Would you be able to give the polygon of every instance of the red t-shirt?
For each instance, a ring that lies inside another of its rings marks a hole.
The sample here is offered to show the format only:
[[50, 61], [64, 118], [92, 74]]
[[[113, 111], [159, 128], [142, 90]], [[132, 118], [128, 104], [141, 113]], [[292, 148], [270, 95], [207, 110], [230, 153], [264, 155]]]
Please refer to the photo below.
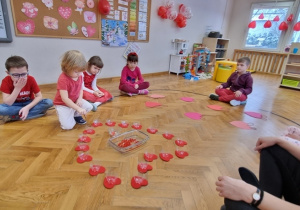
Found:
[[90, 75], [85, 71], [83, 72], [84, 76], [84, 86], [87, 88], [91, 90], [93, 90], [92, 85], [93, 80], [95, 79], [96, 75], [90, 74]]
[[[40, 91], [39, 87], [37, 84], [36, 80], [32, 76], [28, 75], [27, 78], [27, 82], [26, 84], [21, 90], [15, 101], [16, 102], [24, 102], [29, 100], [33, 100], [35, 98], [35, 94], [39, 93]], [[0, 89], [3, 93], [10, 94], [13, 92], [14, 88], [13, 81], [10, 76], [6, 76], [2, 81]]]
[[61, 73], [61, 74], [58, 79], [57, 86], [57, 91], [56, 95], [54, 99], [54, 105], [66, 105], [62, 100], [59, 90], [66, 90], [68, 93], [68, 98], [72, 100], [75, 103], [79, 96], [80, 92], [82, 88], [82, 76], [80, 75], [77, 80], [77, 81], [74, 80], [70, 77], [64, 73]]

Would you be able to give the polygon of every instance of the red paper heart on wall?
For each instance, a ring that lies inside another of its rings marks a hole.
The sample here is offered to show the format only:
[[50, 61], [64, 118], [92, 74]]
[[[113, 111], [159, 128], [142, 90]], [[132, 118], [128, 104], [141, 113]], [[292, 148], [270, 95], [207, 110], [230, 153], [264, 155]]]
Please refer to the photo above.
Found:
[[280, 30], [284, 31], [288, 29], [288, 24], [284, 21], [280, 23], [282, 24], [279, 25], [279, 30]]
[[272, 25], [271, 21], [269, 20], [265, 22], [264, 27], [265, 28], [270, 28]]
[[248, 24], [248, 28], [255, 28], [256, 26], [256, 21], [253, 21]]
[[24, 22], [20, 21], [17, 24], [17, 28], [21, 33], [26, 34], [33, 34], [35, 29], [35, 24], [33, 20], [29, 19]]
[[300, 22], [297, 22], [294, 26], [294, 28], [293, 26], [294, 31], [300, 31]]

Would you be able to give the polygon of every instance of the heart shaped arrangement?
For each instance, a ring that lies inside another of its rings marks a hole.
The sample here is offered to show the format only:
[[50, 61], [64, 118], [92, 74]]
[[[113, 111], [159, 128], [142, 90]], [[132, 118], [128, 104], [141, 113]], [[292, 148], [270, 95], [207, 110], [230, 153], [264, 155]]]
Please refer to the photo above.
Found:
[[173, 158], [173, 155], [169, 153], [160, 153], [159, 155], [162, 160], [168, 162], [169, 160]]
[[121, 184], [121, 179], [115, 176], [106, 176], [104, 179], [104, 183], [103, 181], [104, 186], [108, 189], [112, 189], [115, 185], [117, 185]]
[[135, 176], [133, 177], [132, 177], [131, 181], [131, 185], [134, 189], [138, 189], [142, 187], [142, 186], [146, 186], [148, 185], [148, 181], [144, 178], [139, 176]]
[[98, 165], [91, 165], [89, 170], [89, 174], [92, 176], [96, 176], [96, 175], [104, 173], [106, 169], [102, 166]]
[[145, 152], [147, 153], [144, 153], [144, 159], [149, 162], [151, 162], [156, 159], [158, 158], [157, 155], [149, 153]]
[[139, 163], [137, 167], [138, 171], [141, 173], [146, 173], [148, 171], [152, 170], [153, 168], [150, 164], [146, 163]]

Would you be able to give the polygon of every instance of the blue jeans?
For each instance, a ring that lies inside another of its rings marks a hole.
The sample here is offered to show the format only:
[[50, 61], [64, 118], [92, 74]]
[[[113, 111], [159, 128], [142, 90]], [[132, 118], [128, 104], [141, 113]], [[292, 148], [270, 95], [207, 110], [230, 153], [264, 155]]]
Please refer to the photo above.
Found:
[[[19, 120], [19, 111], [24, 107], [32, 102], [32, 100], [28, 100], [30, 101], [22, 102], [16, 102], [11, 105], [12, 106], [5, 104], [0, 104], [0, 115], [9, 115], [12, 119], [13, 120]], [[30, 109], [28, 115], [26, 119], [31, 119], [43, 116], [48, 109], [53, 106], [53, 103], [51, 99], [42, 99], [40, 102]]]

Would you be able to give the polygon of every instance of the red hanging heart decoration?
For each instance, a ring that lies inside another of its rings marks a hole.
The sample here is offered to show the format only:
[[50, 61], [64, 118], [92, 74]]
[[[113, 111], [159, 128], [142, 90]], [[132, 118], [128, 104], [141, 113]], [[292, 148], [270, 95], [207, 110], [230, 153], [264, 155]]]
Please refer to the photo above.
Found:
[[271, 21], [269, 20], [265, 22], [264, 27], [265, 28], [270, 28], [272, 25]]
[[287, 19], [288, 22], [291, 22], [293, 19], [293, 14], [290, 14]]
[[248, 24], [248, 28], [255, 28], [256, 26], [256, 21], [253, 21]]
[[297, 22], [294, 26], [294, 28], [293, 26], [294, 31], [300, 31], [300, 22]]
[[264, 15], [265, 14], [261, 13], [258, 18], [260, 19], [264, 19]]
[[288, 24], [284, 21], [282, 22], [281, 22], [279, 26], [279, 30], [284, 31], [288, 29]]
[[273, 20], [274, 21], [279, 21], [280, 19], [278, 15], [277, 14]]

